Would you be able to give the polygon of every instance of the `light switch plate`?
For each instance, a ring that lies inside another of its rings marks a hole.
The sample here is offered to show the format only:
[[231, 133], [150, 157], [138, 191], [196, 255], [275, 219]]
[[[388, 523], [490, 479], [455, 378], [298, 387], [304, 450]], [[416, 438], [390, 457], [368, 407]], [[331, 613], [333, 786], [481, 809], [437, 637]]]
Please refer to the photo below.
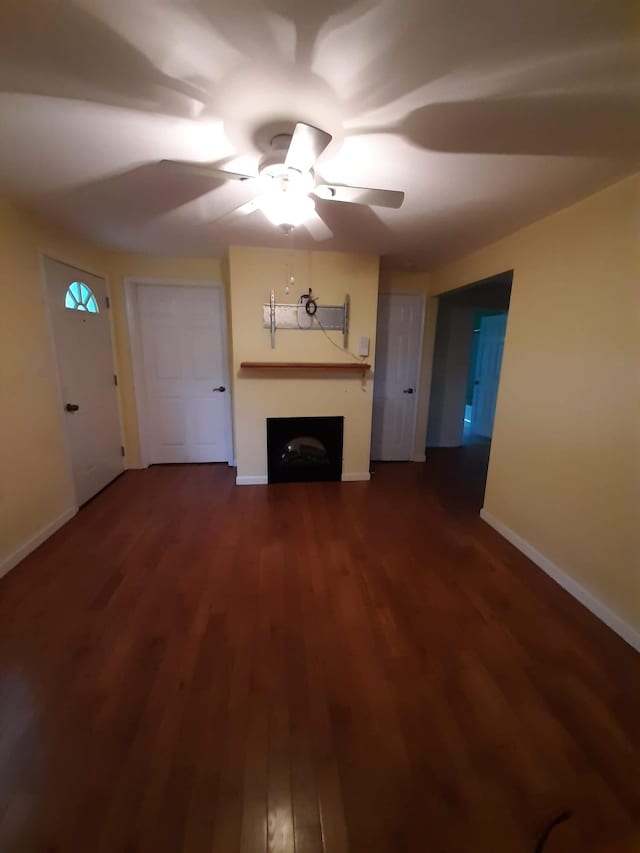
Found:
[[358, 355], [362, 357], [365, 357], [369, 355], [369, 338], [364, 336], [359, 338], [359, 342]]

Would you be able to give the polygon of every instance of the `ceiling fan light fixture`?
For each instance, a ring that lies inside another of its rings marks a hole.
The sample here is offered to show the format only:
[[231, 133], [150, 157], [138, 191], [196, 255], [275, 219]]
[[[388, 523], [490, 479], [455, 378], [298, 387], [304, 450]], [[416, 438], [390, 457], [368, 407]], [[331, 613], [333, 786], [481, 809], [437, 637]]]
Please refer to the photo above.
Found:
[[295, 227], [306, 221], [315, 212], [315, 203], [307, 194], [278, 190], [263, 197], [260, 203], [260, 207], [263, 213], [272, 224], [280, 227], [284, 226]]
[[294, 189], [297, 192], [308, 194], [314, 187], [315, 181], [311, 171], [301, 172], [290, 167], [287, 171], [287, 180], [289, 187]]
[[332, 140], [331, 134], [313, 126], [298, 121], [292, 133], [280, 133], [271, 138], [271, 144], [257, 164], [257, 175], [252, 163], [240, 167], [241, 157], [230, 162], [247, 171], [233, 171], [218, 168], [216, 163], [193, 163], [181, 161], [162, 161], [166, 165], [211, 177], [218, 181], [244, 181], [257, 192], [253, 199], [238, 206], [228, 214], [218, 217], [218, 221], [231, 216], [248, 215], [260, 209], [267, 220], [287, 234], [302, 224], [315, 240], [328, 240], [334, 235], [316, 211], [314, 197], [333, 202], [398, 209], [404, 201], [404, 192], [353, 186], [344, 184], [316, 184], [315, 164]]

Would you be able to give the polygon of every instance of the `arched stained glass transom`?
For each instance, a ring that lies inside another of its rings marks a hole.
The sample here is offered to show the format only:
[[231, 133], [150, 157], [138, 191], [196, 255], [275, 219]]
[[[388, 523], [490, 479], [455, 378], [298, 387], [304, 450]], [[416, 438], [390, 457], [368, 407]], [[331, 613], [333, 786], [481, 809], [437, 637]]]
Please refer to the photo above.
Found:
[[65, 298], [65, 307], [72, 310], [84, 311], [91, 313], [99, 313], [99, 309], [97, 301], [90, 288], [83, 282], [75, 281], [70, 284], [67, 290]]

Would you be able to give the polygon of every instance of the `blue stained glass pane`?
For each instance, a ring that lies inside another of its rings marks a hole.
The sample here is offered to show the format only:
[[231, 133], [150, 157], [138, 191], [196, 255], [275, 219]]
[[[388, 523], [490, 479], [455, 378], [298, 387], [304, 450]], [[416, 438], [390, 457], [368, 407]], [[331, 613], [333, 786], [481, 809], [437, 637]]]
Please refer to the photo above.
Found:
[[99, 307], [97, 301], [89, 287], [85, 283], [76, 281], [71, 283], [65, 296], [65, 307], [74, 310], [79, 310], [91, 313], [99, 313]]

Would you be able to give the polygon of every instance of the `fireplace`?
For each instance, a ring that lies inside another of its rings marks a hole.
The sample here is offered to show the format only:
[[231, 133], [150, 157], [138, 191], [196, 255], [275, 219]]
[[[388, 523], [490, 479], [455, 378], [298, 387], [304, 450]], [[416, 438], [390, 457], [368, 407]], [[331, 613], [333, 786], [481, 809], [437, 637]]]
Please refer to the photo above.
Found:
[[268, 483], [289, 482], [340, 481], [342, 474], [343, 438], [343, 417], [295, 417], [291, 418], [267, 418], [267, 445]]

